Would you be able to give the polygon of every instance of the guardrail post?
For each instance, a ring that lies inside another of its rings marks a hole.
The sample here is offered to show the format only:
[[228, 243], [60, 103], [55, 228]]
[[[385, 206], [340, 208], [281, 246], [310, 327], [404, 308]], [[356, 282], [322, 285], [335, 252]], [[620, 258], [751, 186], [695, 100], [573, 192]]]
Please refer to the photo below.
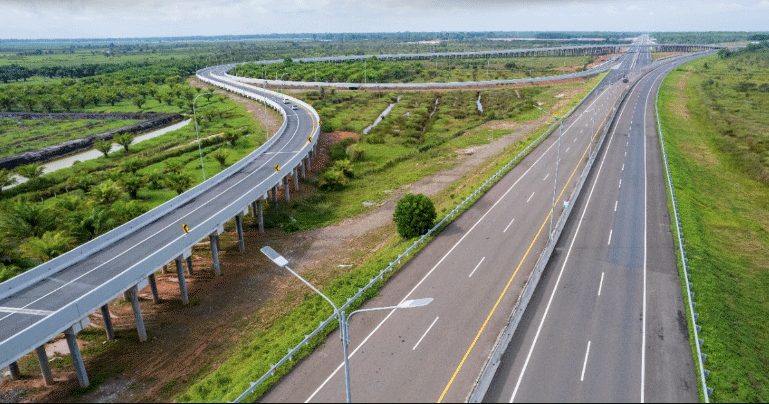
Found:
[[106, 331], [108, 340], [112, 340], [115, 339], [115, 335], [113, 326], [111, 320], [109, 309], [108, 305], [106, 304], [100, 307], [101, 312], [105, 326]]
[[36, 352], [42, 374], [46, 385], [52, 385], [54, 382], [44, 345], [36, 348]]
[[20, 370], [16, 361], [14, 361], [8, 365], [8, 368], [13, 379], [16, 380], [21, 379], [21, 375]]
[[238, 240], [239, 244], [240, 252], [243, 253], [245, 252], [245, 248], [243, 232], [242, 221], [242, 213], [235, 216], [237, 232], [238, 234]]
[[89, 381], [77, 342], [74, 329], [71, 327], [65, 331], [65, 336], [72, 358], [77, 377], [81, 388], [85, 388], [89, 386]]
[[137, 286], [134, 286], [128, 290], [130, 297], [135, 320], [140, 341], [143, 342], [147, 340], [147, 336], [139, 303], [138, 296], [138, 290]]
[[160, 300], [157, 288], [155, 274], [153, 273], [148, 276], [148, 281], [153, 299], [153, 302], [156, 304], [160, 303]]
[[181, 298], [183, 305], [188, 305], [188, 297], [185, 278], [184, 279], [183, 263], [182, 265], [183, 257], [179, 255], [175, 260], [179, 285], [180, 288]]
[[264, 227], [264, 220], [262, 204], [261, 198], [256, 201], [256, 212], [258, 212], [258, 220], [259, 232], [263, 233], [265, 232]]
[[214, 271], [217, 276], [221, 276], [221, 272], [219, 259], [218, 242], [218, 238], [219, 238], [218, 234], [212, 234], [209, 236], [210, 242], [212, 255]]

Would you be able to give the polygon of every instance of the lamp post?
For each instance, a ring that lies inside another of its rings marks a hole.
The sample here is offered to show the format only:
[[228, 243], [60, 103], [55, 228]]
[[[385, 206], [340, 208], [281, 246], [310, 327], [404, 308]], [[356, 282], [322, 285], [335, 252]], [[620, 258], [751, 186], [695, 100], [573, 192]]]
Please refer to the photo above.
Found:
[[348, 327], [349, 319], [355, 314], [363, 312], [400, 309], [405, 309], [425, 306], [432, 302], [433, 298], [427, 298], [403, 301], [395, 306], [380, 307], [355, 310], [345, 317], [345, 312], [336, 306], [327, 296], [322, 293], [303, 278], [287, 266], [288, 260], [269, 246], [264, 246], [260, 251], [276, 264], [284, 268], [327, 301], [334, 309], [334, 316], [337, 316], [340, 328], [340, 337], [343, 344], [345, 372], [346, 397], [348, 404], [352, 402], [351, 398], [350, 377], [348, 348], [349, 340]]
[[[550, 225], [550, 239], [553, 235], [553, 224], [555, 200], [556, 196], [557, 188], [557, 181], [558, 169], [560, 158], [560, 149], [561, 145], [562, 129], [563, 122], [564, 121], [560, 120], [559, 130], [558, 147], [557, 159], [556, 163], [554, 183], [553, 194], [553, 201], [551, 206]], [[560, 119], [555, 115], [549, 112], [544, 110], [535, 104], [534, 107], [545, 113], [550, 114], [557, 122]]]
[[196, 117], [196, 112], [195, 103], [197, 99], [201, 96], [207, 95], [209, 94], [213, 94], [213, 91], [208, 93], [202, 93], [198, 95], [194, 98], [192, 106], [193, 106], [193, 112], [195, 124], [196, 136], [199, 148], [199, 153], [203, 177], [204, 182], [206, 179], [202, 156], [202, 151], [199, 134], [197, 118]]

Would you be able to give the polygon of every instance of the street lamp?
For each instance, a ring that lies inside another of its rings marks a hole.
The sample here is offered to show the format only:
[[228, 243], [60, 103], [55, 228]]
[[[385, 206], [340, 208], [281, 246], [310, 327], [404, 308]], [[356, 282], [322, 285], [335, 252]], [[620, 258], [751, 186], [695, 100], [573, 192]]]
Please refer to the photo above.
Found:
[[198, 98], [205, 95], [214, 94], [212, 91], [208, 93], [202, 93], [198, 95], [194, 98], [192, 106], [193, 106], [193, 112], [195, 124], [196, 136], [199, 148], [199, 153], [203, 177], [204, 182], [206, 179], [202, 156], [202, 152], [199, 134], [197, 118], [196, 117], [196, 112], [195, 103]]
[[265, 246], [259, 250], [272, 261], [279, 266], [283, 267], [331, 304], [334, 309], [334, 316], [337, 316], [340, 327], [340, 337], [343, 344], [345, 372], [346, 397], [348, 404], [352, 402], [351, 398], [350, 377], [348, 348], [349, 342], [348, 326], [349, 320], [354, 314], [363, 312], [412, 308], [425, 306], [432, 302], [433, 298], [424, 298], [420, 299], [406, 300], [394, 306], [380, 307], [355, 310], [346, 317], [344, 311], [337, 307], [331, 300], [294, 271], [287, 266], [288, 260], [269, 246]]
[[[560, 158], [561, 139], [562, 135], [562, 127], [564, 121], [560, 120], [559, 130], [558, 147], [558, 151], [555, 172], [554, 184], [553, 193], [553, 201], [551, 206], [550, 225], [550, 239], [553, 235], [553, 226], [554, 210], [556, 194], [557, 186], [557, 181], [558, 169]], [[542, 109], [538, 105], [534, 104], [533, 106], [541, 111], [551, 115], [557, 122], [560, 119], [555, 115], [549, 112]]]

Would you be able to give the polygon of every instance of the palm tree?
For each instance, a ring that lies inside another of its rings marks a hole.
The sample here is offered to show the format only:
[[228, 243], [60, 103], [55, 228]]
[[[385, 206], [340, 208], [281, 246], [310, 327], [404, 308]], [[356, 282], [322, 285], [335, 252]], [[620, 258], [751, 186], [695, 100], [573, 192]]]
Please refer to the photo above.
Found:
[[5, 169], [0, 169], [0, 193], [2, 193], [2, 188], [14, 185], [17, 181], [14, 177], [13, 179], [11, 172]]
[[110, 141], [101, 139], [103, 140], [96, 140], [94, 143], [94, 148], [104, 154], [104, 157], [108, 157], [108, 154], [112, 147], [112, 143]]
[[20, 246], [22, 253], [40, 262], [45, 262], [70, 250], [75, 243], [75, 239], [67, 234], [65, 231], [47, 231], [40, 238], [36, 237], [32, 237], [25, 243]]
[[38, 203], [23, 202], [13, 201], [4, 205], [0, 217], [0, 239], [21, 241], [28, 237], [41, 237], [45, 232], [55, 230], [59, 222], [59, 218], [54, 209]]
[[124, 147], [125, 151], [129, 153], [129, 147], [134, 138], [134, 134], [129, 132], [125, 132], [127, 133], [122, 133], [114, 135], [113, 140], [117, 143]]
[[164, 181], [164, 186], [180, 194], [189, 188], [193, 181], [189, 174], [178, 172], [169, 172]]
[[99, 205], [110, 205], [123, 195], [123, 191], [118, 183], [111, 180], [106, 180], [97, 185], [93, 186], [88, 192], [90, 197]]
[[229, 154], [228, 150], [227, 150], [223, 148], [220, 148], [209, 154], [211, 155], [210, 156], [216, 160], [220, 164], [223, 169], [227, 166], [226, 161], [227, 157], [228, 159]]
[[134, 173], [129, 172], [127, 173], [123, 173], [119, 178], [119, 182], [122, 187], [127, 191], [132, 199], [138, 199], [138, 191], [145, 185], [147, 181], [145, 177], [138, 176]]
[[16, 173], [30, 180], [36, 178], [40, 177], [43, 173], [43, 169], [42, 165], [33, 163], [34, 164], [29, 164], [20, 166], [15, 169]]
[[78, 211], [69, 217], [69, 221], [68, 226], [72, 234], [77, 237], [79, 241], [84, 242], [91, 240], [113, 228], [115, 223], [109, 208], [99, 205], [90, 208]]

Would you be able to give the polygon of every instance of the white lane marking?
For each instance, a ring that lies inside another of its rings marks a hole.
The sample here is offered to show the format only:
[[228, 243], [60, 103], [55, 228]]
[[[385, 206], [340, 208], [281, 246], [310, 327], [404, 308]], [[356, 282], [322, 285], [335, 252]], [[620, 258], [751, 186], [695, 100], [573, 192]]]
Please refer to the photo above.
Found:
[[35, 315], [46, 316], [54, 312], [53, 311], [18, 308], [8, 307], [0, 307], [0, 312], [15, 314], [22, 314]]
[[626, 142], [626, 148], [629, 144], [629, 141]]
[[[512, 403], [514, 400], [521, 383], [542, 328], [552, 303], [555, 294], [558, 289], [559, 283], [571, 253], [573, 246], [575, 242], [591, 199], [596, 185], [598, 181], [596, 180], [591, 188], [588, 198], [577, 226], [574, 237], [573, 237], [558, 276], [554, 287], [545, 309], [543, 316], [538, 327], [533, 341], [524, 363], [524, 364], [509, 402]], [[604, 162], [608, 153], [604, 153], [596, 177], [600, 176]], [[616, 129], [611, 134], [607, 150], [613, 140]], [[621, 117], [627, 105], [626, 103], [620, 112], [619, 116]]]
[[[522, 178], [524, 178], [529, 172], [558, 142], [553, 142], [543, 153], [488, 210], [452, 247], [405, 296], [400, 303], [408, 299], [413, 292], [426, 280], [443, 261], [473, 230], [506, 196]], [[361, 342], [348, 356], [348, 359], [352, 357], [378, 330], [390, 317], [396, 310], [392, 310], [387, 315]], [[321, 384], [305, 401], [305, 403], [311, 401], [314, 397], [344, 366], [344, 361], [342, 361]], [[588, 108], [590, 107], [603, 96], [604, 92], [599, 97], [594, 100]], [[567, 131], [577, 122], [575, 121], [565, 130]]]
[[566, 153], [570, 150], [570, 146], [568, 147], [567, 148], [564, 152], [565, 153]]
[[515, 219], [514, 217], [504, 230], [503, 233], [505, 233], [513, 223]]
[[613, 229], [610, 229], [610, 232], [607, 245], [610, 245], [611, 241], [612, 233], [613, 233]]
[[[139, 241], [131, 247], [116, 255], [110, 259], [75, 278], [33, 301], [24, 306], [25, 308], [51, 295], [106, 265], [137, 247], [137, 246], [169, 228], [176, 225], [186, 217], [207, 205], [206, 203], [190, 211], [184, 216], [178, 220], [159, 230], [143, 240]], [[252, 172], [233, 185], [214, 196], [211, 200], [215, 199], [248, 179], [262, 168], [267, 166], [274, 157], [274, 155], [266, 161]], [[150, 257], [146, 257], [127, 269], [111, 278], [107, 282], [112, 280], [149, 258]], [[298, 124], [291, 136], [291, 140], [295, 136], [299, 128]], [[273, 177], [269, 176], [258, 184], [256, 186], [260, 185]], [[172, 243], [187, 235], [183, 235], [169, 242]], [[289, 145], [290, 141], [282, 146], [281, 151]], [[1, 321], [13, 314], [8, 315], [0, 318]], [[221, 209], [225, 209], [235, 203], [234, 202]], [[24, 329], [25, 330], [36, 325], [33, 324]]]
[[614, 210], [616, 213], [617, 209], [618, 201], [619, 200], [615, 201]]
[[573, 140], [573, 142], [576, 142], [578, 139], [576, 136]]
[[623, 163], [621, 170], [624, 171], [625, 164]]
[[421, 342], [431, 329], [437, 321], [439, 317], [436, 317], [436, 318], [427, 329], [422, 336], [414, 346], [411, 350], [415, 350]]
[[602, 286], [604, 278], [604, 272], [602, 272], [602, 273], [599, 285], [598, 294], [596, 295], [600, 296], [601, 294]]
[[582, 129], [581, 129], [579, 133], [582, 134], [584, 132], [584, 128]]
[[625, 157], [627, 156], [627, 152], [624, 153]]
[[619, 183], [619, 187], [621, 187], [621, 183], [622, 181], [620, 178]]
[[547, 179], [549, 176], [549, 172], [543, 179], [543, 181]]
[[535, 194], [535, 192], [533, 192], [529, 198], [528, 198], [526, 202], [528, 203], [532, 198]]
[[587, 348], [583, 364], [582, 372], [580, 381], [584, 381], [584, 376], [587, 362], [589, 354], [590, 349], [591, 341], [588, 341]]
[[482, 257], [482, 258], [475, 267], [469, 275], [468, 277], [472, 277], [472, 276], [475, 272], [480, 266], [481, 264], [485, 259], [485, 257]]

